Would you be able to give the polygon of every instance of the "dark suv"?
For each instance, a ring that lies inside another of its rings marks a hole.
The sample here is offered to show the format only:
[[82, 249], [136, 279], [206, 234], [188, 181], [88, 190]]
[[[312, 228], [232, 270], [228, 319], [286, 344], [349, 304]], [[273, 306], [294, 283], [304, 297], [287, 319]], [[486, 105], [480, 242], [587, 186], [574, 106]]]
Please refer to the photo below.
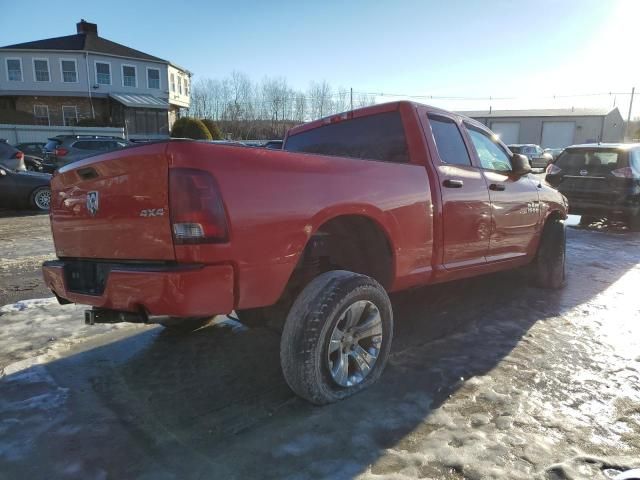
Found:
[[568, 147], [559, 156], [556, 161], [547, 167], [546, 180], [568, 198], [570, 213], [582, 215], [581, 224], [587, 224], [599, 216], [621, 217], [628, 222], [630, 228], [636, 231], [640, 230], [640, 144], [586, 144]]
[[77, 135], [62, 135], [50, 138], [44, 148], [46, 159], [59, 167], [95, 154], [119, 149], [131, 145], [130, 142], [120, 137], [109, 136]]

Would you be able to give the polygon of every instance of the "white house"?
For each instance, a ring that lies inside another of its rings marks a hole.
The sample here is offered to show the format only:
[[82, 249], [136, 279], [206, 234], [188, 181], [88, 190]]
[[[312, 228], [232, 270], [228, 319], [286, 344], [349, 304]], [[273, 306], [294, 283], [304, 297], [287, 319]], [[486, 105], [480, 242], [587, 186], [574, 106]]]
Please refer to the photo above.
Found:
[[190, 103], [190, 72], [166, 60], [139, 51], [98, 36], [97, 25], [81, 20], [77, 25], [77, 34], [0, 47], [0, 123], [31, 123], [39, 125], [89, 125], [122, 126], [131, 137], [151, 137], [168, 135], [172, 123]]

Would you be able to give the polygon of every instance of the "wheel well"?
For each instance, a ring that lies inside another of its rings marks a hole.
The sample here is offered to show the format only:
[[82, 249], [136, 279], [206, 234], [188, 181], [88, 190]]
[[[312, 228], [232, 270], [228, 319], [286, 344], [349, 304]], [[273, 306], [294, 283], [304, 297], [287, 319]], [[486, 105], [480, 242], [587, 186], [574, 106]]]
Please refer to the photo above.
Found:
[[545, 224], [551, 221], [557, 220], [561, 220], [564, 218], [562, 214], [559, 211], [555, 210], [548, 215], [545, 221]]
[[383, 287], [388, 288], [391, 284], [393, 277], [393, 253], [386, 234], [378, 224], [369, 218], [357, 215], [346, 215], [331, 219], [322, 225], [314, 234], [307, 243], [292, 277], [299, 279], [306, 283], [319, 274], [325, 271], [339, 269], [351, 271], [369, 276], [378, 281]]

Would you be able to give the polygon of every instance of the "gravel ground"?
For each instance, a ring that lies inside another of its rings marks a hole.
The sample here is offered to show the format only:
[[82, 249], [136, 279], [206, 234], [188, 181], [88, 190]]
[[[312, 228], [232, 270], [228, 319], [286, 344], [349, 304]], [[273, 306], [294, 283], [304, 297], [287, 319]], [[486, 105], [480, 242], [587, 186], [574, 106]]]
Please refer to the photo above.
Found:
[[40, 213], [5, 211], [0, 211], [0, 306], [20, 300], [48, 296], [52, 293], [43, 285], [40, 267], [43, 261], [55, 258], [48, 215]]
[[[640, 466], [640, 320], [637, 286], [640, 281], [640, 235], [597, 224], [591, 230], [572, 228], [568, 231], [569, 284], [561, 293], [530, 288], [519, 271], [410, 291], [393, 296], [396, 328], [392, 358], [379, 384], [347, 401], [318, 409], [292, 396], [279, 372], [278, 337], [269, 330], [234, 328], [219, 323], [182, 337], [153, 326], [83, 326], [81, 306], [60, 306], [50, 300], [24, 302], [0, 308], [0, 479], [29, 478], [109, 479], [114, 478], [172, 479], [226, 478], [329, 479], [478, 478], [540, 479], [610, 478], [617, 471]], [[38, 257], [38, 250], [25, 249], [29, 257]]]

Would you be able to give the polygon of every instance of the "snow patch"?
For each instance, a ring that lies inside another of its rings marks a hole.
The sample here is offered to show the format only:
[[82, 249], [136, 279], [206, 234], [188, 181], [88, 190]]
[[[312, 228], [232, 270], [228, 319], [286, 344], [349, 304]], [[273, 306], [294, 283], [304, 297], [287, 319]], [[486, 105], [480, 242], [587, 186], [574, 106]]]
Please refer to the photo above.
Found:
[[26, 300], [22, 300], [12, 304], [5, 305], [0, 308], [0, 314], [10, 313], [17, 312], [21, 312], [26, 310], [40, 307], [58, 303], [56, 297], [48, 297], [46, 298], [34, 299]]

